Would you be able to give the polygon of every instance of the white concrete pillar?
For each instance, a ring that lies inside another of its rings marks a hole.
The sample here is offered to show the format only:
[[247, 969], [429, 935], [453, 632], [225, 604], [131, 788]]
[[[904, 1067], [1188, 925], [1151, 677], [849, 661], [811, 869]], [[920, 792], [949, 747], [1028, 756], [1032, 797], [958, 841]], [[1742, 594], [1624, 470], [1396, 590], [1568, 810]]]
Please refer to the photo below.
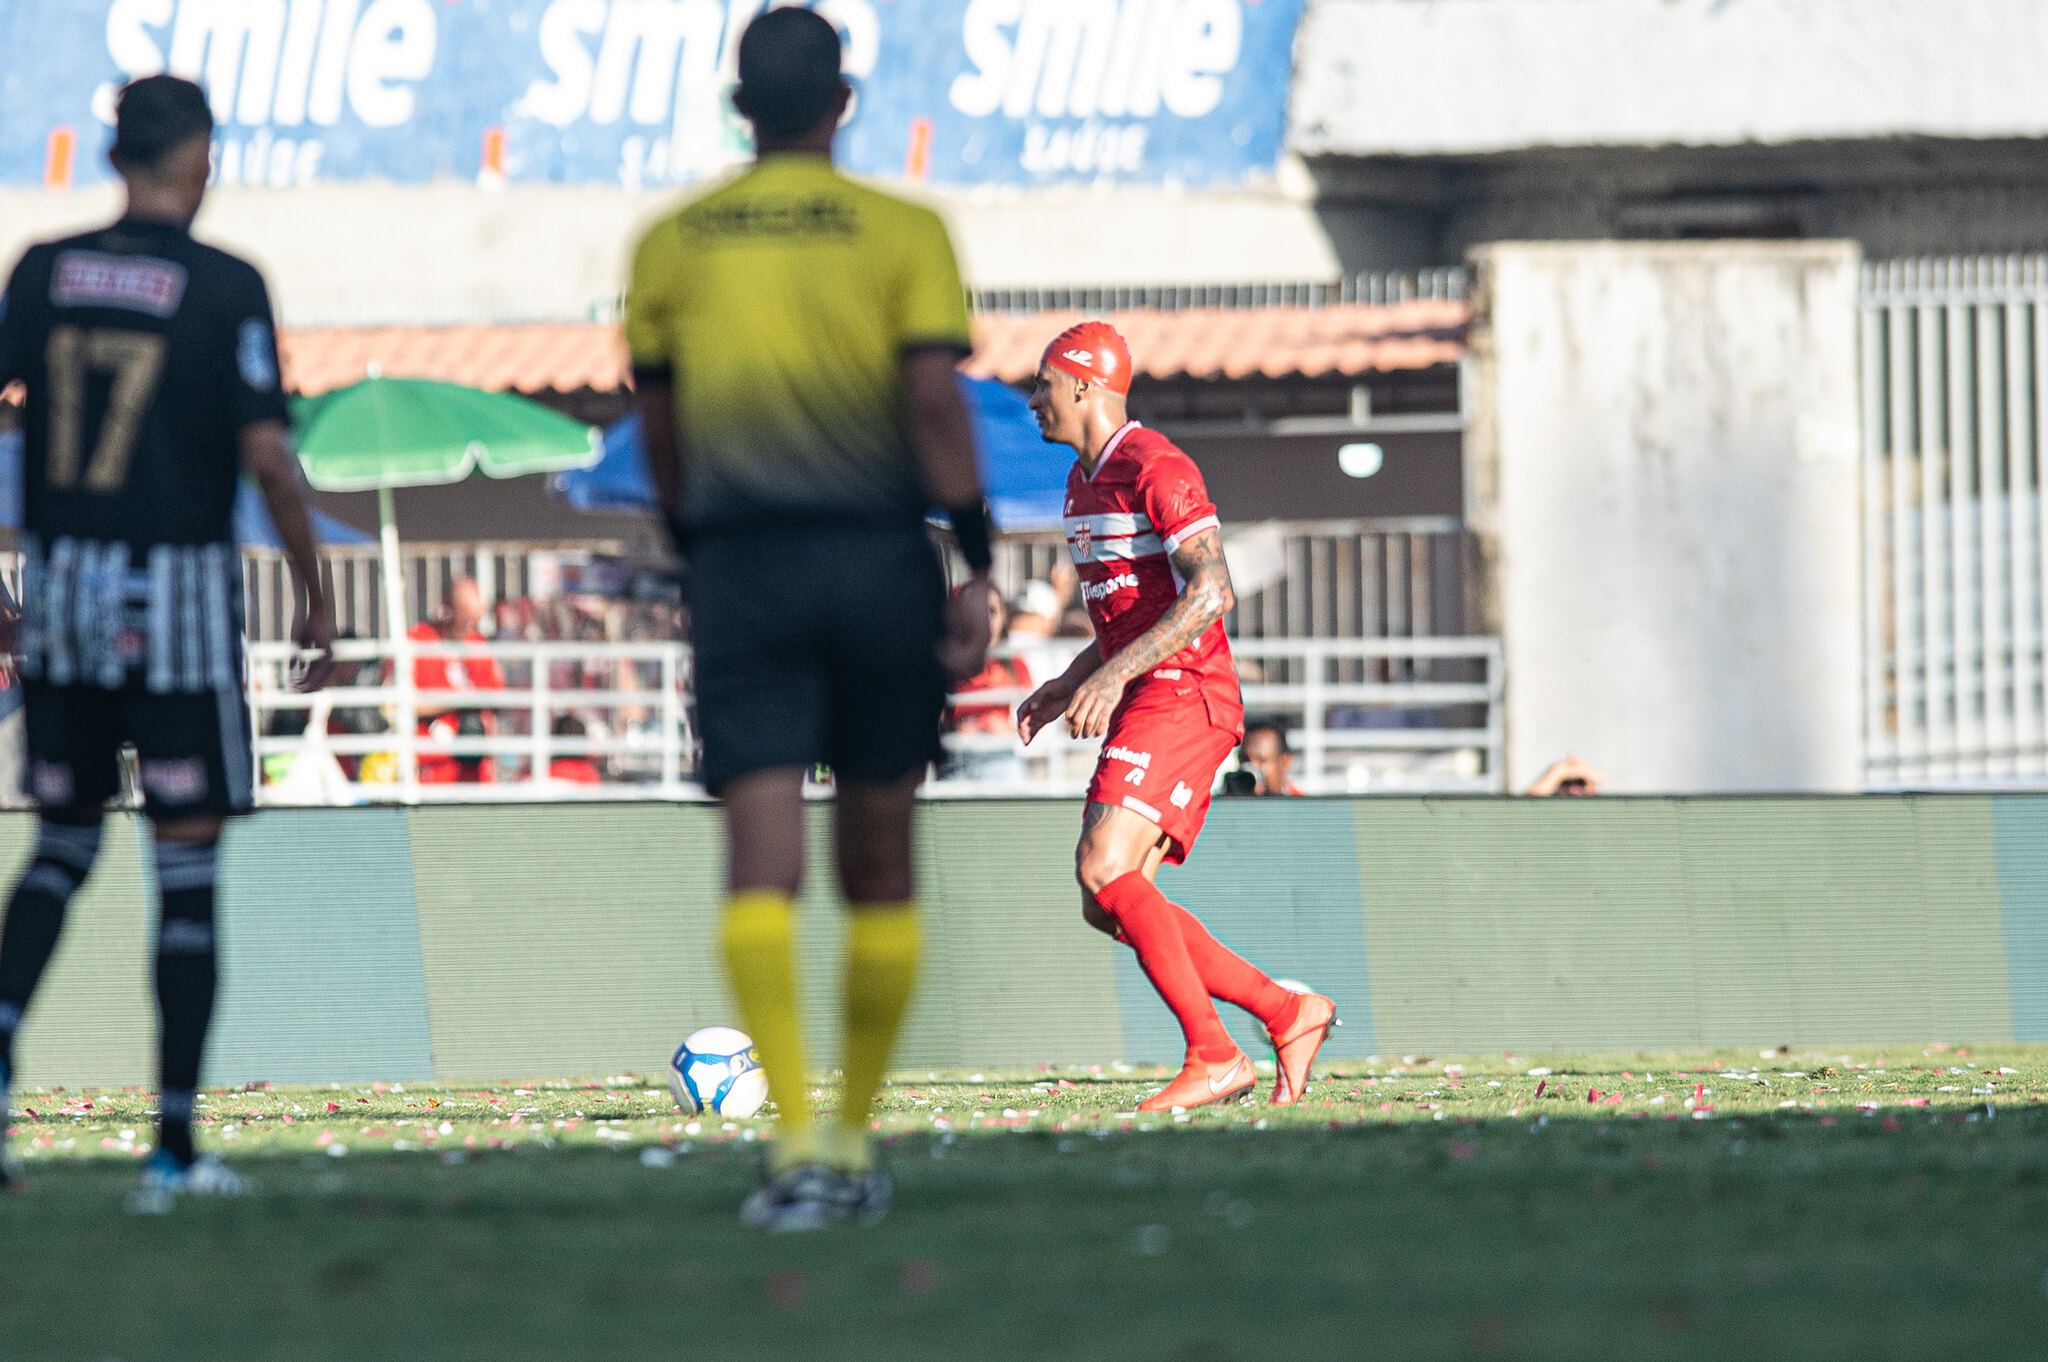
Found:
[[1472, 632], [1501, 635], [1507, 662], [1507, 765], [1511, 788], [1522, 789], [1551, 761], [1572, 751], [1606, 771], [1612, 792], [1853, 791], [1861, 778], [1856, 246], [1843, 242], [1493, 244], [1472, 253], [1476, 270], [1467, 451], [1467, 521], [1475, 539], [1468, 608]]

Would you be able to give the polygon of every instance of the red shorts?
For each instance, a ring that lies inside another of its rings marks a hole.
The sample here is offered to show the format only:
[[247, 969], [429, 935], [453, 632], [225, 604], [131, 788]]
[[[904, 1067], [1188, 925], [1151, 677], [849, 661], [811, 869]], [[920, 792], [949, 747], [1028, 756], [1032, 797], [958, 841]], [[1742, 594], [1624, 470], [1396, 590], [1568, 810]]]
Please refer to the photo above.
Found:
[[1236, 727], [1218, 727], [1197, 685], [1175, 685], [1149, 678], [1129, 690], [1113, 715], [1102, 753], [1086, 793], [1089, 801], [1130, 809], [1158, 825], [1171, 838], [1165, 860], [1175, 864], [1183, 862], [1203, 827], [1217, 770], [1242, 739], [1241, 720]]

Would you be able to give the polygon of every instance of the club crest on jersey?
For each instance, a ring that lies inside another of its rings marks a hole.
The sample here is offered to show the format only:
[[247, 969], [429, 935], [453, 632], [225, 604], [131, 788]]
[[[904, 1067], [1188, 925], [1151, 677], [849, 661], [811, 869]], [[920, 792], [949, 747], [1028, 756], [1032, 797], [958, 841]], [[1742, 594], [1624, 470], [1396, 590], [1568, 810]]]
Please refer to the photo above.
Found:
[[1092, 526], [1084, 520], [1075, 527], [1073, 538], [1073, 549], [1076, 560], [1085, 561], [1090, 557], [1092, 546]]
[[1192, 802], [1193, 792], [1191, 788], [1183, 782], [1176, 784], [1169, 798], [1171, 803], [1178, 809], [1185, 809]]

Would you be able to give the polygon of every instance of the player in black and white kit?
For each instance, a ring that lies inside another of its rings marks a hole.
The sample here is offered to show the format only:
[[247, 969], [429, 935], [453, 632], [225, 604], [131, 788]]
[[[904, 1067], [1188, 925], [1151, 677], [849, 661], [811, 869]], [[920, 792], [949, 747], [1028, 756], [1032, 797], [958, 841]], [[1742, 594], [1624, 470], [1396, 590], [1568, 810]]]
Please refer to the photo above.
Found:
[[23, 596], [18, 642], [26, 715], [29, 791], [42, 810], [37, 844], [0, 927], [0, 1098], [11, 1080], [13, 1036], [56, 945], [68, 903], [95, 864], [104, 806], [119, 791], [118, 748], [135, 745], [163, 903], [153, 971], [160, 1016], [161, 1141], [144, 1172], [144, 1203], [155, 1209], [177, 1192], [235, 1193], [246, 1189], [240, 1177], [194, 1152], [190, 1120], [216, 985], [214, 906], [216, 852], [224, 818], [252, 805], [250, 726], [244, 702], [241, 568], [230, 520], [241, 473], [257, 479], [310, 603], [297, 639], [314, 654], [302, 685], [324, 684], [333, 631], [288, 435], [269, 297], [258, 271], [241, 259], [195, 242], [187, 232], [206, 190], [212, 117], [199, 86], [164, 75], [137, 81], [121, 92], [112, 162], [128, 184], [128, 212], [111, 227], [29, 249], [13, 273], [0, 309], [0, 387], [24, 381]]

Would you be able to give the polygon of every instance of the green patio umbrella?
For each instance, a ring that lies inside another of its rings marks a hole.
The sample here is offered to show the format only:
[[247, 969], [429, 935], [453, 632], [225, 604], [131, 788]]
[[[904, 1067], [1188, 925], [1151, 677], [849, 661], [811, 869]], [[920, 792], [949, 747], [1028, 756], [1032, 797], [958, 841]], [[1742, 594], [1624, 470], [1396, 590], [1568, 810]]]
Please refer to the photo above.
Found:
[[394, 645], [404, 638], [400, 561], [395, 523], [394, 488], [452, 484], [479, 470], [496, 479], [590, 467], [603, 455], [602, 432], [513, 393], [496, 393], [444, 382], [380, 377], [373, 369], [370, 377], [349, 386], [295, 402], [292, 414], [301, 460], [312, 487], [328, 492], [378, 490], [386, 612]]

